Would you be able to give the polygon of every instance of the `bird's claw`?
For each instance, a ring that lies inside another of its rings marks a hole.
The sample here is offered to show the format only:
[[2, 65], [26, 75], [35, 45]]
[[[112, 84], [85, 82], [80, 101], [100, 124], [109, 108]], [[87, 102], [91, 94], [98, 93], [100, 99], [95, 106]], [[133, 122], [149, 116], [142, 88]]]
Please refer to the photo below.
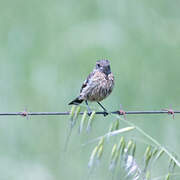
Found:
[[87, 115], [88, 113], [88, 116], [91, 116], [92, 112], [93, 111], [88, 111]]
[[104, 117], [108, 115], [109, 113], [106, 111], [103, 112]]
[[[106, 111], [103, 112], [104, 117], [108, 115], [109, 113]], [[88, 111], [87, 115], [88, 113], [88, 116], [91, 116], [92, 112], [93, 111]]]

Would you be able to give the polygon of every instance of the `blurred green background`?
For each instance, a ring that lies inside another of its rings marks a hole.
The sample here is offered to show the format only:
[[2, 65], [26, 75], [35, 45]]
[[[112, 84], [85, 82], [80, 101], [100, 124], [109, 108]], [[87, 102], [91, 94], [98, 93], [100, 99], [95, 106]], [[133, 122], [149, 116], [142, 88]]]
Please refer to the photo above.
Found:
[[[108, 110], [118, 110], [122, 103], [124, 110], [157, 110], [170, 107], [180, 110], [180, 87], [179, 83], [180, 55], [180, 14], [179, 9], [180, 1], [170, 1], [166, 0], [154, 1], [132, 1], [128, 0], [114, 1], [95, 1], [35, 0], [28, 1], [18, 0], [1, 0], [0, 9], [0, 112], [19, 112], [27, 108], [28, 111], [67, 111], [71, 108], [66, 104], [78, 95], [80, 86], [88, 74], [94, 67], [96, 60], [104, 58], [109, 59], [111, 63], [111, 68], [115, 76], [115, 87], [113, 92], [103, 103]], [[81, 146], [84, 143], [107, 132], [110, 123], [113, 118], [109, 117], [97, 117], [91, 133], [78, 135], [78, 127], [74, 127], [67, 152], [63, 151], [67, 133], [68, 117], [62, 116], [34, 116], [29, 119], [12, 116], [6, 117], [0, 116], [0, 179], [7, 180], [35, 180], [79, 179], [80, 180], [87, 179], [88, 173], [87, 163], [94, 144]], [[179, 129], [180, 123], [180, 116], [176, 115], [174, 120], [168, 115], [136, 115], [126, 117], [142, 128], [153, 137], [176, 153], [180, 155], [180, 133]], [[110, 158], [106, 157], [91, 179], [109, 179], [107, 168]], [[168, 166], [164, 163], [154, 170], [154, 174], [161, 175]], [[92, 109], [99, 110], [97, 104], [91, 104]], [[145, 148], [140, 146], [139, 150]], [[140, 154], [137, 158], [141, 159]]]

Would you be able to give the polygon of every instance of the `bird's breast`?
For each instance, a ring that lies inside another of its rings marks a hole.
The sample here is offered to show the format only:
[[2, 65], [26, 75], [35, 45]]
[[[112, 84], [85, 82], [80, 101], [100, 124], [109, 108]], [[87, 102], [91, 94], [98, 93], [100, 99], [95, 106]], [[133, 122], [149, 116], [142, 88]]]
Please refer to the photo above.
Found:
[[112, 73], [108, 74], [110, 75], [105, 75], [105, 74], [100, 72], [96, 72], [92, 78], [91, 79], [87, 86], [82, 93], [83, 93], [84, 98], [90, 101], [102, 101], [104, 99], [112, 92], [114, 84], [114, 77]]

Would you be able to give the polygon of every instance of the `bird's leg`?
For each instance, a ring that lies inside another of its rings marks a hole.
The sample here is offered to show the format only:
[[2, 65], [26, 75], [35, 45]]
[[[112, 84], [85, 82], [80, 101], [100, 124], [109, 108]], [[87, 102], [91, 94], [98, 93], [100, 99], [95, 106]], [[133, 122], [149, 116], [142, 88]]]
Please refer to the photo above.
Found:
[[89, 117], [90, 116], [92, 112], [88, 104], [87, 100], [85, 100], [85, 102], [87, 106], [88, 112]]
[[106, 108], [99, 102], [97, 102], [101, 107], [104, 111], [104, 116], [108, 115]]
[[101, 107], [104, 111], [108, 111], [104, 108], [106, 107], [102, 107], [104, 106], [99, 102], [97, 102]]

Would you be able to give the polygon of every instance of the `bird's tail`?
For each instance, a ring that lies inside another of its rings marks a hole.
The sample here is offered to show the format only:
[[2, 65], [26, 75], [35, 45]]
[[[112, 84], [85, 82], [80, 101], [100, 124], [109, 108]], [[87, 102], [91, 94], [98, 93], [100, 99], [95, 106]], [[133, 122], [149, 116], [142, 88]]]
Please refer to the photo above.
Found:
[[78, 105], [82, 103], [83, 101], [81, 98], [80, 100], [78, 96], [77, 98], [70, 102], [68, 105]]

